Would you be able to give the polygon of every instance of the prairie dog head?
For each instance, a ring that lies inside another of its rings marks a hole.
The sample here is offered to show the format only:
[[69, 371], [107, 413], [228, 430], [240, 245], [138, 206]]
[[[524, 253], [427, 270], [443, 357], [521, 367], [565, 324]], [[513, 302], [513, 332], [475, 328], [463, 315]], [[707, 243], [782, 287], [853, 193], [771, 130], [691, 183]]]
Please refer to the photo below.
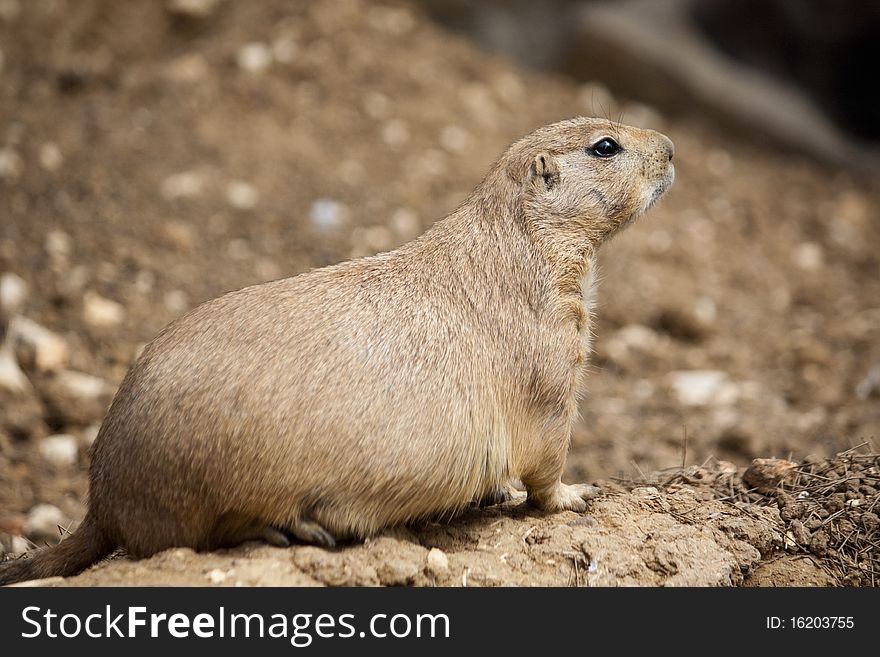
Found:
[[666, 136], [654, 131], [621, 125], [602, 119], [580, 117], [543, 127], [511, 147], [508, 171], [521, 186], [525, 219], [540, 229], [557, 231], [560, 238], [581, 239], [586, 237], [597, 247], [650, 208], [674, 181], [673, 144]]

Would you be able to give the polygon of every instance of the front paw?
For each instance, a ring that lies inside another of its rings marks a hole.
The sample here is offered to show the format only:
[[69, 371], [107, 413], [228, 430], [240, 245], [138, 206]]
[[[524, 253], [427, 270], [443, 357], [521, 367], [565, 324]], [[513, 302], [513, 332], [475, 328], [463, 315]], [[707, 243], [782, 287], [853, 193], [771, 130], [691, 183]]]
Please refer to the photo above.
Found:
[[552, 490], [545, 494], [534, 494], [530, 491], [529, 499], [538, 508], [548, 512], [556, 512], [566, 510], [581, 512], [585, 511], [587, 507], [586, 501], [600, 496], [603, 492], [600, 488], [587, 484], [566, 485], [559, 482]]

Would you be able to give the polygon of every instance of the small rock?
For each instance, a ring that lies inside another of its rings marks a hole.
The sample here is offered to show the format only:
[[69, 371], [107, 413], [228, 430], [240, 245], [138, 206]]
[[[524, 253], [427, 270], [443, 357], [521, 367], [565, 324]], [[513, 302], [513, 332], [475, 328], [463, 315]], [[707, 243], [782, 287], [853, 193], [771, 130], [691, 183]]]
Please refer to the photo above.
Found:
[[624, 368], [631, 363], [634, 356], [638, 354], [645, 354], [652, 355], [661, 353], [664, 345], [664, 338], [648, 327], [640, 324], [630, 324], [619, 329], [603, 343], [603, 348], [609, 359]]
[[196, 232], [191, 225], [180, 221], [169, 221], [163, 225], [161, 231], [166, 242], [178, 251], [185, 252], [191, 251], [197, 240]]
[[407, 143], [410, 139], [410, 131], [406, 124], [401, 119], [393, 119], [386, 122], [382, 128], [382, 138], [388, 145], [395, 146], [399, 146]]
[[468, 146], [471, 139], [470, 134], [464, 129], [459, 126], [451, 125], [444, 128], [440, 135], [440, 143], [443, 148], [451, 152], [463, 152]]
[[266, 44], [259, 42], [251, 42], [241, 47], [238, 51], [236, 57], [237, 64], [241, 69], [250, 73], [259, 73], [264, 71], [271, 66], [273, 59], [273, 55], [271, 50]]
[[44, 247], [47, 253], [53, 260], [62, 261], [66, 259], [72, 252], [72, 239], [68, 234], [61, 230], [57, 229], [53, 229], [47, 235], [44, 242]]
[[236, 209], [241, 210], [251, 210], [259, 203], [259, 192], [255, 186], [245, 181], [239, 180], [234, 180], [229, 183], [226, 188], [226, 199], [229, 204]]
[[880, 363], [871, 367], [864, 379], [857, 386], [855, 392], [860, 399], [866, 400], [873, 397], [880, 397]]
[[214, 12], [219, 0], [166, 0], [166, 8], [170, 13], [190, 18], [202, 19], [208, 17]]
[[694, 302], [694, 315], [699, 322], [706, 326], [710, 326], [714, 324], [717, 318], [717, 306], [712, 298], [705, 296], [701, 296]]
[[418, 215], [412, 208], [403, 207], [395, 210], [392, 214], [390, 221], [391, 228], [401, 240], [408, 241], [416, 237], [421, 232], [421, 226]]
[[394, 241], [394, 237], [391, 231], [384, 226], [372, 226], [364, 230], [362, 235], [364, 243], [369, 250], [377, 252], [389, 250], [393, 245]]
[[365, 97], [363, 103], [364, 110], [370, 118], [377, 120], [381, 120], [388, 117], [392, 106], [392, 102], [388, 96], [379, 92], [371, 91]]
[[755, 458], [743, 474], [742, 478], [745, 483], [763, 493], [773, 492], [783, 480], [791, 474], [798, 464], [786, 460], [773, 458]]
[[23, 554], [28, 551], [29, 547], [30, 547], [28, 542], [24, 537], [14, 535], [10, 537], [9, 546], [9, 552], [15, 555]]
[[190, 53], [176, 58], [169, 64], [165, 71], [166, 77], [173, 82], [188, 84], [199, 82], [207, 77], [210, 71], [208, 63], [204, 56], [199, 53]]
[[114, 386], [108, 382], [100, 378], [84, 373], [71, 370], [65, 370], [58, 373], [55, 380], [59, 390], [72, 397], [86, 401], [99, 399], [113, 394], [115, 390]]
[[99, 423], [93, 423], [81, 431], [81, 440], [83, 445], [88, 449], [93, 444], [100, 430], [101, 424]]
[[27, 284], [22, 278], [11, 272], [7, 272], [0, 275], [0, 313], [11, 315], [19, 311], [27, 296]]
[[23, 530], [25, 537], [36, 543], [41, 543], [47, 540], [58, 540], [60, 536], [59, 526], [66, 526], [68, 519], [59, 508], [49, 504], [38, 504], [30, 510], [24, 523]]
[[76, 464], [78, 457], [78, 445], [75, 437], [68, 434], [59, 434], [43, 438], [39, 444], [39, 450], [44, 459], [53, 465], [60, 467], [67, 467]]
[[179, 290], [171, 290], [166, 293], [163, 298], [163, 302], [166, 308], [173, 314], [179, 314], [185, 311], [189, 306], [189, 297], [184, 291], [177, 289]]
[[26, 392], [31, 386], [29, 380], [20, 368], [10, 345], [6, 344], [0, 346], [0, 389], [15, 393]]
[[9, 181], [16, 181], [21, 175], [24, 168], [24, 163], [20, 155], [10, 147], [0, 149], [0, 178]]
[[310, 220], [315, 227], [322, 231], [329, 231], [341, 227], [346, 221], [348, 214], [348, 210], [346, 206], [332, 199], [324, 198], [319, 198], [312, 203], [309, 214]]
[[271, 47], [271, 52], [274, 60], [282, 64], [289, 64], [295, 60], [299, 50], [297, 43], [291, 37], [280, 37], [273, 41]]
[[46, 402], [57, 421], [67, 425], [86, 426], [98, 421], [106, 412], [115, 389], [113, 385], [102, 379], [81, 372], [65, 371], [45, 383]]
[[39, 161], [42, 168], [49, 172], [54, 172], [58, 170], [63, 163], [63, 156], [58, 146], [53, 142], [46, 142], [41, 147], [39, 151]]
[[125, 309], [121, 304], [101, 296], [96, 293], [90, 291], [85, 294], [83, 301], [83, 317], [86, 323], [92, 326], [102, 328], [113, 327], [117, 326], [123, 322], [125, 317]]
[[821, 245], [813, 242], [806, 242], [797, 246], [794, 250], [792, 256], [794, 263], [801, 269], [805, 271], [816, 271], [822, 268], [824, 264], [824, 253]]
[[449, 573], [449, 563], [447, 555], [441, 550], [437, 548], [431, 548], [427, 554], [426, 567], [428, 573], [436, 577], [442, 577]]
[[172, 201], [179, 199], [190, 199], [199, 196], [203, 191], [205, 184], [204, 175], [197, 171], [185, 171], [166, 177], [160, 185], [160, 193], [165, 200]]
[[227, 573], [219, 569], [214, 568], [205, 575], [211, 582], [215, 584], [219, 584], [223, 582], [228, 578]]
[[738, 386], [729, 380], [728, 376], [725, 372], [708, 370], [672, 371], [666, 379], [681, 404], [687, 406], [704, 406], [712, 404], [723, 405], [733, 404], [739, 397], [739, 391]]
[[645, 499], [656, 499], [661, 497], [659, 491], [656, 487], [652, 486], [645, 486], [643, 487], [639, 487], [633, 488], [631, 492], [635, 496]]
[[8, 329], [8, 337], [11, 344], [15, 347], [19, 362], [26, 366], [31, 363], [37, 370], [45, 372], [55, 371], [63, 367], [68, 360], [69, 350], [65, 340], [37, 323], [24, 317], [17, 316], [10, 321]]

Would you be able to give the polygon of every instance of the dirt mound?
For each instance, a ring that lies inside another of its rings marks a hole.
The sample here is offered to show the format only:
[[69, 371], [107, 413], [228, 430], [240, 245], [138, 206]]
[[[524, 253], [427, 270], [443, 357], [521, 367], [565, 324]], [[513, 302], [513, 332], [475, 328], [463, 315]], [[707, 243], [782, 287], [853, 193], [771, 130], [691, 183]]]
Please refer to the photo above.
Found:
[[[0, 88], [0, 456], [0, 536], [11, 553], [50, 539], [57, 525], [71, 526], [83, 517], [88, 447], [113, 391], [141, 346], [180, 313], [227, 290], [393, 247], [415, 236], [461, 201], [507, 144], [539, 124], [612, 106], [626, 122], [659, 128], [675, 140], [678, 182], [650, 218], [629, 230], [603, 252], [595, 359], [567, 467], [567, 480], [630, 479], [677, 464], [725, 458], [741, 469], [757, 456], [830, 457], [879, 432], [880, 416], [872, 367], [880, 363], [880, 249], [877, 192], [847, 175], [790, 155], [734, 141], [706, 123], [667, 119], [647, 106], [611, 98], [603, 86], [529, 74], [433, 27], [410, 4], [345, 1], [213, 3], [205, 15], [183, 15], [151, 1], [70, 0], [51, 3], [6, 2], [0, 18], [3, 84]], [[544, 518], [516, 508], [476, 512], [453, 524], [409, 530], [333, 553], [300, 546], [288, 552], [253, 546], [207, 556], [172, 551], [143, 562], [110, 561], [72, 583], [202, 583], [218, 580], [334, 583], [431, 582], [479, 584], [555, 583], [739, 583], [787, 543], [774, 522], [706, 499], [686, 481], [677, 489], [615, 494], [594, 504], [591, 521], [568, 514]], [[449, 573], [429, 576], [424, 569], [432, 546], [447, 554]], [[837, 553], [850, 554], [845, 525]], [[835, 570], [830, 581], [857, 584]]]
[[571, 512], [546, 515], [518, 501], [467, 513], [450, 523], [429, 523], [390, 530], [365, 542], [329, 550], [307, 545], [281, 549], [255, 543], [202, 555], [188, 549], [172, 549], [145, 560], [133, 561], [120, 554], [76, 577], [41, 580], [28, 585], [52, 586], [143, 585], [306, 586], [734, 586], [875, 585], [877, 569], [876, 543], [878, 527], [874, 509], [880, 500], [876, 485], [880, 472], [880, 455], [848, 452], [830, 460], [792, 464], [787, 478], [762, 492], [742, 480], [745, 472], [724, 461], [654, 474], [648, 481], [603, 481], [608, 494], [593, 503], [585, 515]]

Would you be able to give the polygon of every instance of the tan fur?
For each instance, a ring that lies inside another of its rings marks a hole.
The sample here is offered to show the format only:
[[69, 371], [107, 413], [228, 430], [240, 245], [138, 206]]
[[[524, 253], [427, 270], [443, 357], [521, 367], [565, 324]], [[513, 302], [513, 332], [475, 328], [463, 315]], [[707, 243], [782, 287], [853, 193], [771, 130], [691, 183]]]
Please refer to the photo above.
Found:
[[[106, 551], [116, 544], [141, 557], [175, 545], [206, 549], [258, 537], [283, 545], [286, 534], [328, 546], [337, 538], [369, 536], [387, 525], [453, 514], [477, 499], [496, 498], [518, 476], [534, 504], [548, 511], [583, 510], [595, 487], [562, 485], [560, 480], [590, 343], [595, 254], [600, 245], [649, 207], [672, 182], [672, 144], [665, 136], [596, 119], [579, 118], [543, 127], [511, 146], [462, 205], [419, 238], [394, 251], [239, 290], [203, 304], [166, 328], [145, 350], [120, 387], [92, 450], [88, 521], [91, 532], [98, 528]], [[599, 158], [586, 150], [601, 137], [613, 137], [625, 150], [611, 158]]]

